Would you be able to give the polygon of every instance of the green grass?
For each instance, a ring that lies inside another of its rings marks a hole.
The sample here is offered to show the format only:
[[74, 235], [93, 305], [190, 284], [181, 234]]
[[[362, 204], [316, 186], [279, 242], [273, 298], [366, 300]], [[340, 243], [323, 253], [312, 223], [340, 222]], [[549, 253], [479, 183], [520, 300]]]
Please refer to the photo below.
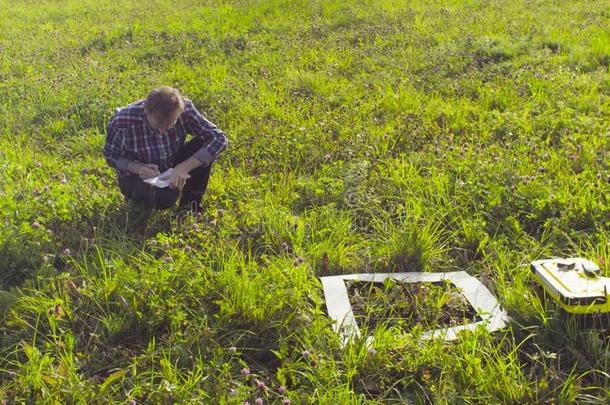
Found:
[[[260, 397], [273, 404], [288, 398], [294, 403], [606, 403], [610, 398], [608, 333], [579, 329], [577, 322], [539, 298], [527, 263], [546, 256], [577, 255], [599, 261], [610, 275], [610, 125], [610, 9], [608, 1], [237, 1], [230, 3], [183, 1], [70, 1], [0, 2], [0, 399], [10, 403], [240, 403]], [[114, 108], [144, 97], [157, 85], [175, 85], [230, 137], [229, 147], [214, 167], [203, 216], [177, 224], [170, 211], [140, 219], [125, 203], [101, 154], [105, 128]], [[480, 329], [453, 343], [420, 340], [379, 326], [372, 351], [363, 339], [343, 348], [327, 317], [318, 276], [371, 271], [448, 271], [461, 269], [480, 277], [513, 318], [508, 330], [491, 335]], [[263, 381], [269, 389], [259, 389], [254, 380]]]

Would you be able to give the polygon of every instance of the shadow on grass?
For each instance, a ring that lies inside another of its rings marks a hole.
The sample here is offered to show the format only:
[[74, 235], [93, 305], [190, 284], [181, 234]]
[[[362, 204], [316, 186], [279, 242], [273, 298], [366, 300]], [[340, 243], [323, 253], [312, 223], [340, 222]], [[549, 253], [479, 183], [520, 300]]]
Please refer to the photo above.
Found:
[[0, 246], [0, 290], [4, 290], [13, 287], [21, 285], [24, 281], [32, 277], [35, 273], [35, 269], [39, 268], [42, 264], [42, 258], [32, 256], [26, 252], [20, 242], [16, 239], [6, 239]]
[[0, 291], [23, 286], [26, 281], [33, 279], [48, 262], [58, 272], [64, 271], [69, 261], [84, 257], [95, 247], [117, 251], [126, 256], [141, 248], [142, 243], [151, 236], [171, 228], [171, 214], [167, 212], [154, 212], [132, 203], [128, 202], [117, 206], [110, 206], [107, 210], [80, 216], [76, 215], [69, 221], [59, 221], [45, 224], [51, 238], [29, 234], [22, 235], [18, 233], [0, 243]]

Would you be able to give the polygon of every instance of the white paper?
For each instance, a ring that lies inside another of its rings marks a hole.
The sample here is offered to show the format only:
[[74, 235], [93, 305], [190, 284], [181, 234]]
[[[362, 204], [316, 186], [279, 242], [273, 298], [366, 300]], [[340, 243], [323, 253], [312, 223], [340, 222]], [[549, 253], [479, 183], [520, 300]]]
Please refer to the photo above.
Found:
[[[170, 185], [170, 181], [171, 173], [173, 172], [173, 168], [169, 168], [169, 169], [162, 173], [154, 177], [142, 180], [145, 182], [159, 188], [165, 188], [169, 186]], [[190, 175], [188, 175], [187, 178], [190, 178]]]

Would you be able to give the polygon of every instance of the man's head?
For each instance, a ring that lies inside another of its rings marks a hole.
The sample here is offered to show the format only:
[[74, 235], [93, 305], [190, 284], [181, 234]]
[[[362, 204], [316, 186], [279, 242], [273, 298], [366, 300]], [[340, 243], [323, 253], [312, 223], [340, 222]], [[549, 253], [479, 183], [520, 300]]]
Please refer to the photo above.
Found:
[[161, 132], [165, 132], [174, 126], [178, 118], [184, 110], [184, 102], [180, 92], [176, 89], [168, 86], [164, 86], [155, 89], [150, 92], [147, 98], [144, 108], [148, 122], [155, 128]]

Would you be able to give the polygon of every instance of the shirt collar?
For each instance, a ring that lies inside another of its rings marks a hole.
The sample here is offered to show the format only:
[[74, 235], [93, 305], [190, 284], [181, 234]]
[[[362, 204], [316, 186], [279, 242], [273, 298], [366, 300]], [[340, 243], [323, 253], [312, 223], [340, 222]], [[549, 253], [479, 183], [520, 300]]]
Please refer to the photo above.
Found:
[[143, 113], [142, 117], [146, 127], [152, 134], [159, 136], [165, 134], [163, 133], [162, 133], [157, 129], [152, 126], [147, 119], [146, 114], [146, 113], [143, 109], [142, 115]]

